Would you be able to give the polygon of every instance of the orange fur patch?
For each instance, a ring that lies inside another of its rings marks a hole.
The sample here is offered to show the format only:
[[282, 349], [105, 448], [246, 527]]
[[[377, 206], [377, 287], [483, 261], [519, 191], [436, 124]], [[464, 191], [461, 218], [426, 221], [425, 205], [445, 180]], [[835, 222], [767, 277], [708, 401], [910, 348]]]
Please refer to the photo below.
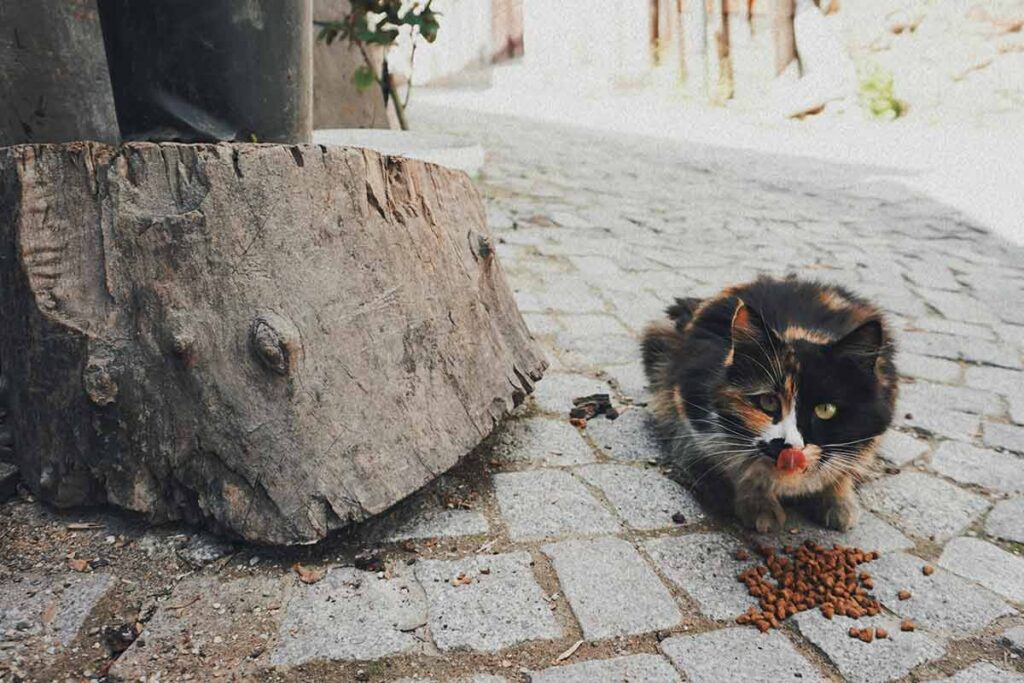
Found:
[[793, 325], [786, 328], [783, 332], [782, 336], [787, 341], [801, 340], [816, 344], [828, 344], [834, 341], [831, 335], [822, 331], [808, 329], [801, 326]]

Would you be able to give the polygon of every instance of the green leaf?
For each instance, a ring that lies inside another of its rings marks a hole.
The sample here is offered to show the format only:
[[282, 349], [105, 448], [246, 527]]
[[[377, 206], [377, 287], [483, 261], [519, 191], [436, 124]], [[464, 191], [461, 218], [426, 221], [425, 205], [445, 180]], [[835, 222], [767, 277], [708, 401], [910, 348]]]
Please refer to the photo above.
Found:
[[372, 87], [376, 81], [373, 73], [369, 67], [365, 65], [357, 67], [353, 74], [353, 81], [358, 91], [363, 92]]

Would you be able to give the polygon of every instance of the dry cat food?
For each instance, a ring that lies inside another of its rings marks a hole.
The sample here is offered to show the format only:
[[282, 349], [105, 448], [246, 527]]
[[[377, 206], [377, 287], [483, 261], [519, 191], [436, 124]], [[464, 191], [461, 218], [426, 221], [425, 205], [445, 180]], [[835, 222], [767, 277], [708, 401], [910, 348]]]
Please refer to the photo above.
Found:
[[[865, 616], [874, 616], [881, 612], [881, 604], [867, 592], [874, 587], [870, 573], [857, 569], [860, 565], [876, 559], [881, 555], [876, 551], [867, 552], [858, 548], [846, 547], [837, 544], [828, 548], [809, 540], [798, 546], [785, 546], [780, 553], [769, 547], [760, 544], [756, 552], [764, 559], [764, 563], [747, 569], [739, 574], [738, 580], [746, 585], [750, 595], [758, 599], [759, 607], [751, 607], [736, 619], [737, 623], [754, 625], [762, 632], [778, 627], [783, 620], [799, 612], [816, 608], [829, 620], [836, 614], [856, 619]], [[745, 550], [737, 551], [737, 560], [749, 557]], [[879, 637], [876, 630], [871, 629], [870, 640]], [[851, 628], [851, 636], [867, 639], [869, 635], [854, 635]]]

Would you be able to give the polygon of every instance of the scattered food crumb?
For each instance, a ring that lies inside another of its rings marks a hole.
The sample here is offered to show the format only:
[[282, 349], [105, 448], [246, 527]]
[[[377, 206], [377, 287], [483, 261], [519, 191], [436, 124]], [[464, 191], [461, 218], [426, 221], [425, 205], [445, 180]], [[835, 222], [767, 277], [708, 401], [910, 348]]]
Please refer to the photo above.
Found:
[[323, 579], [326, 571], [307, 568], [296, 562], [292, 566], [292, 568], [298, 576], [301, 581], [306, 584], [314, 584]]
[[745, 561], [750, 559], [750, 553], [745, 549], [742, 548], [737, 551], [734, 558], [740, 561]]
[[451, 580], [452, 585], [455, 586], [467, 585], [472, 583], [473, 579], [465, 574], [465, 572], [461, 572]]
[[922, 573], [926, 576], [931, 576], [934, 572], [934, 568], [931, 564], [927, 564], [922, 567]]
[[910, 599], [912, 596], [910, 592], [906, 590], [902, 590], [898, 592], [897, 596], [900, 601], [904, 601]]
[[910, 632], [914, 631], [916, 627], [914, 623], [911, 619], [907, 618], [902, 621], [900, 627], [901, 631], [906, 632]]

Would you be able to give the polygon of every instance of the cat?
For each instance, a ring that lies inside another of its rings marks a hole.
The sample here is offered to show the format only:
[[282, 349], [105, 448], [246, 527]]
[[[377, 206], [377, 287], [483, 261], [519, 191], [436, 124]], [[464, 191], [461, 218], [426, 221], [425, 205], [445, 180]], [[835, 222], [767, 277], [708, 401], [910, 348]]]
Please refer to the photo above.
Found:
[[881, 310], [843, 288], [791, 276], [784, 279], [762, 277], [749, 283], [731, 287], [708, 299], [678, 299], [667, 310], [668, 320], [653, 323], [644, 330], [641, 345], [644, 367], [652, 392], [651, 409], [673, 452], [694, 476], [716, 478], [730, 485], [733, 511], [743, 524], [761, 533], [776, 531], [786, 523], [782, 501], [804, 499], [816, 520], [827, 527], [846, 531], [857, 523], [860, 513], [855, 487], [874, 463], [878, 442], [892, 420], [898, 390], [892, 337]]

